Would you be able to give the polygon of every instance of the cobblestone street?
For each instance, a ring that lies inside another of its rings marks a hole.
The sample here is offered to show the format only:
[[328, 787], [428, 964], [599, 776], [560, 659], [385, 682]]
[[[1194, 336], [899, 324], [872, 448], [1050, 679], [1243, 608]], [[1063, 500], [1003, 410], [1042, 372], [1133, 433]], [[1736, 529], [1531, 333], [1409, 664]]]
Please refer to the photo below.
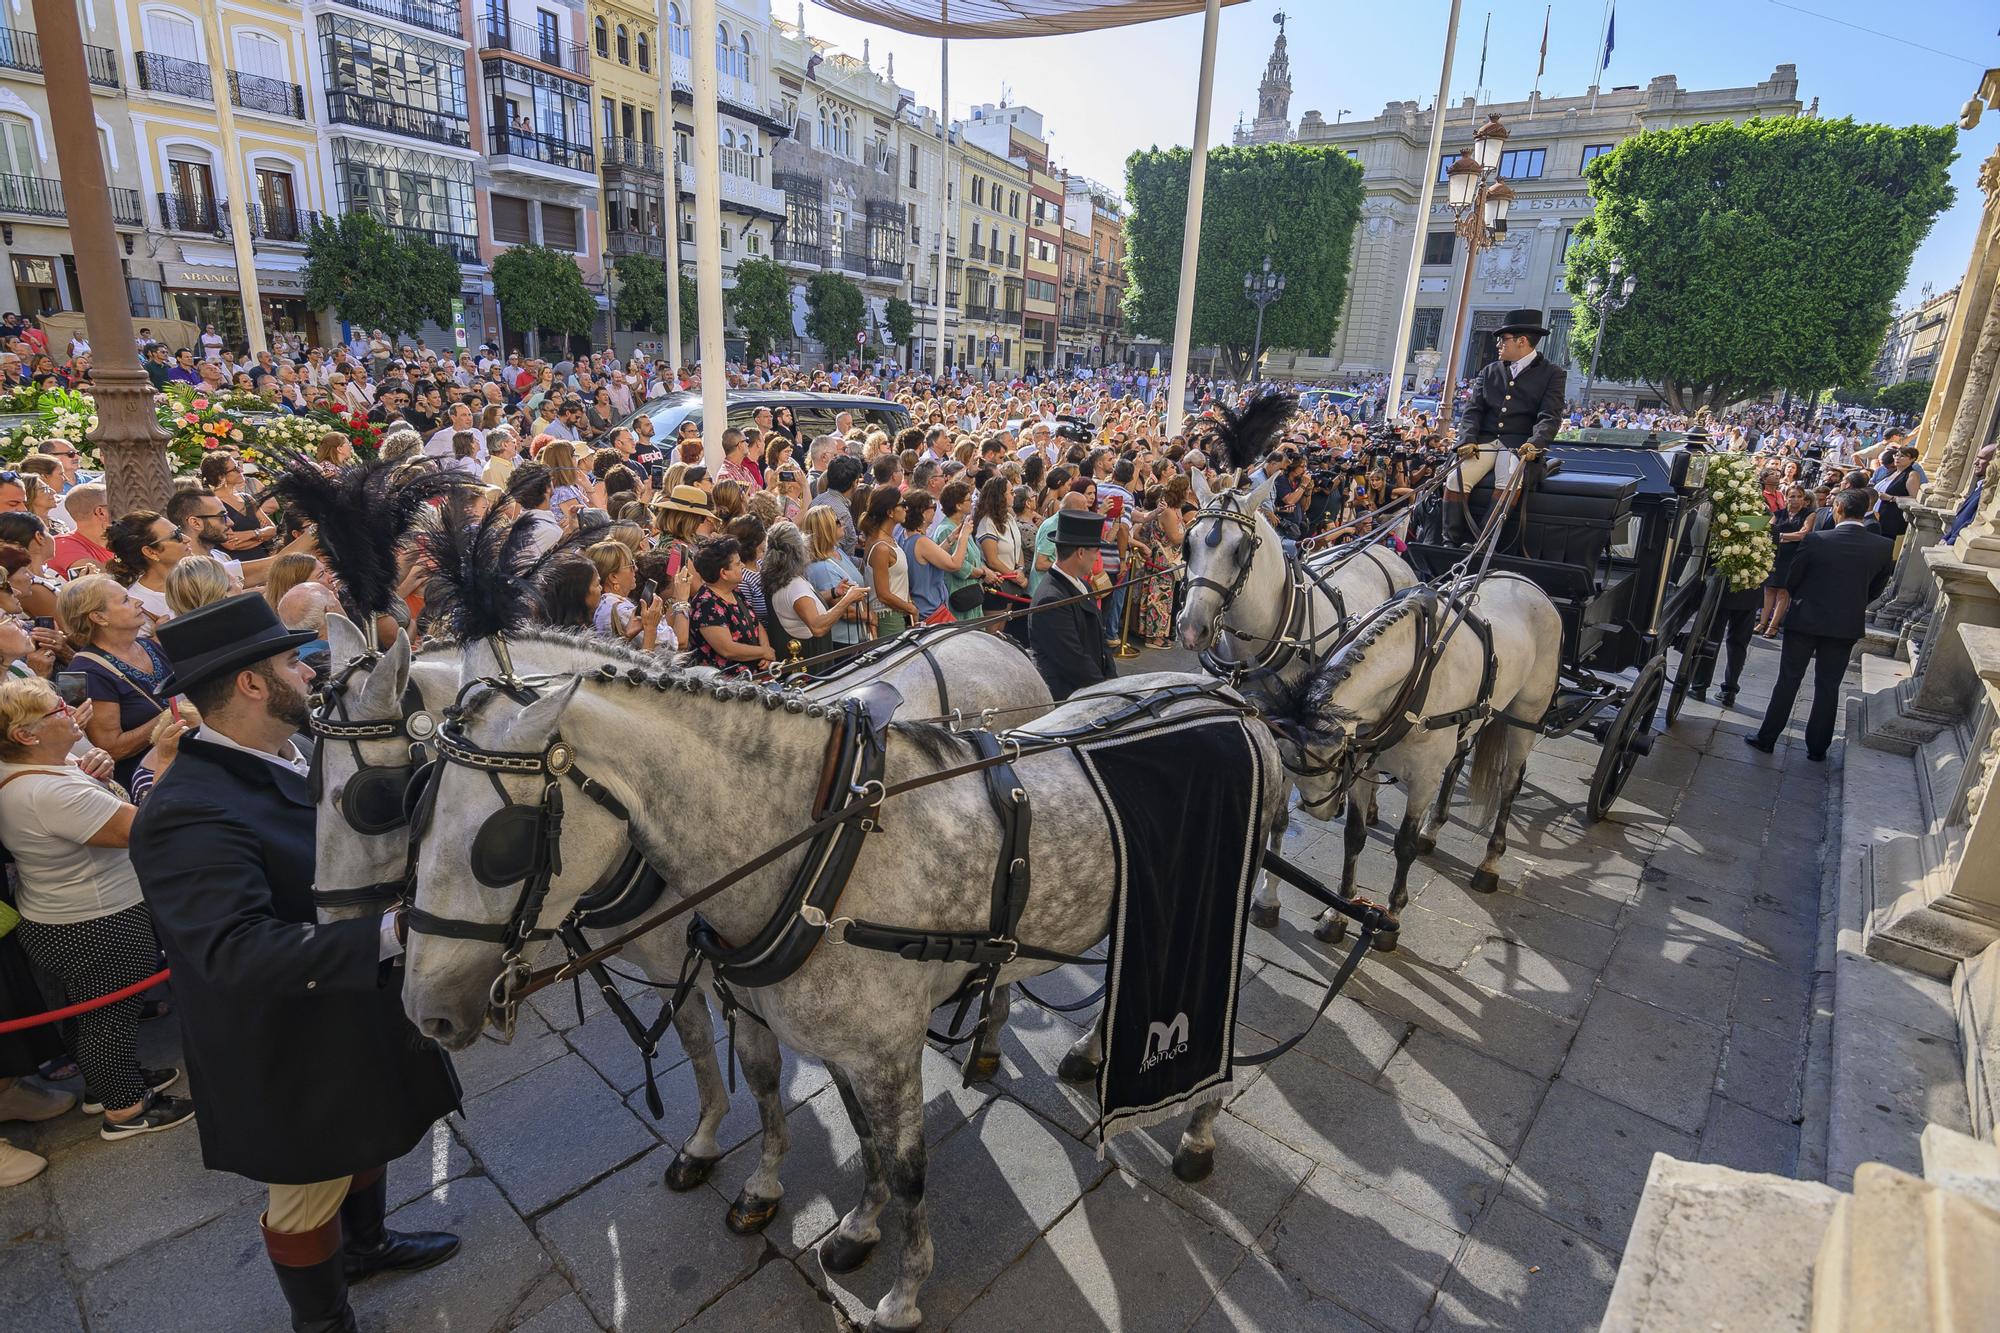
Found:
[[[1220, 1122], [1216, 1173], [1198, 1188], [1176, 1182], [1167, 1165], [1179, 1124], [1123, 1137], [1098, 1161], [1083, 1096], [1054, 1077], [1078, 1026], [1017, 1001], [998, 1079], [966, 1091], [948, 1058], [932, 1051], [927, 1070], [934, 1275], [922, 1294], [926, 1329], [1393, 1330], [1595, 1328], [1654, 1152], [1789, 1174], [1797, 1162], [1828, 788], [1840, 765], [1807, 763], [1795, 724], [1774, 757], [1746, 748], [1777, 667], [1775, 646], [1757, 642], [1736, 710], [1695, 702], [1639, 767], [1611, 819], [1590, 827], [1581, 812], [1597, 751], [1586, 738], [1542, 744], [1532, 761], [1498, 895], [1466, 890], [1485, 838], [1456, 820], [1414, 874], [1398, 953], [1370, 956], [1305, 1044], [1241, 1081]], [[466, 1108], [390, 1172], [395, 1223], [460, 1231], [465, 1252], [441, 1268], [356, 1289], [363, 1327], [378, 1330], [825, 1330], [865, 1318], [895, 1266], [895, 1227], [867, 1266], [843, 1279], [823, 1274], [813, 1248], [860, 1194], [859, 1150], [826, 1073], [809, 1061], [788, 1064], [791, 1148], [783, 1209], [761, 1238], [730, 1235], [722, 1213], [755, 1162], [756, 1111], [739, 1091], [724, 1135], [737, 1149], [696, 1192], [669, 1193], [661, 1174], [693, 1117], [694, 1079], [684, 1062], [665, 1071], [666, 1119], [646, 1115], [639, 1057], [603, 1009], [551, 991], [535, 998], [512, 1045], [484, 1042], [458, 1061]], [[95, 1120], [76, 1112], [42, 1126], [7, 1125], [8, 1137], [52, 1159], [42, 1178], [0, 1194], [0, 1328], [119, 1333], [280, 1329], [285, 1312], [257, 1236], [262, 1186], [202, 1169], [191, 1129], [116, 1144], [99, 1141]], [[1301, 1027], [1340, 953], [1313, 940], [1305, 898], [1291, 894], [1278, 931], [1251, 929], [1239, 1015], [1246, 1051]], [[1386, 893], [1400, 794], [1387, 787], [1360, 880]], [[1337, 880], [1341, 834], [1300, 818], [1289, 838], [1296, 859]], [[1077, 970], [1036, 987], [1049, 1000], [1079, 998], [1096, 984]], [[145, 1029], [144, 1063], [174, 1060], [174, 1023]]]

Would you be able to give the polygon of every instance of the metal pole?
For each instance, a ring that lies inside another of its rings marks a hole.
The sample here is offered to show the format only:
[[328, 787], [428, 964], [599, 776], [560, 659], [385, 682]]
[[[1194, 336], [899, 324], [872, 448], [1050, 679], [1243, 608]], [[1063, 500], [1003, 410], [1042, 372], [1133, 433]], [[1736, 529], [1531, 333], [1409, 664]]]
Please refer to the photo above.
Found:
[[1259, 364], [1261, 353], [1261, 331], [1266, 305], [1265, 301], [1257, 300], [1257, 316], [1253, 346], [1253, 353], [1250, 369], [1252, 383], [1261, 379]]
[[1211, 107], [1221, 0], [1206, 0], [1202, 48], [1181, 261], [1167, 405], [1166, 432], [1169, 438], [1180, 432], [1184, 410], [1204, 194]]
[[93, 437], [103, 459], [110, 511], [117, 516], [135, 509], [163, 510], [172, 490], [172, 476], [154, 406], [152, 385], [139, 363], [129, 302], [94, 116], [93, 95], [87, 78], [78, 9], [73, 0], [34, 0], [47, 97], [88, 336], [93, 350], [92, 381], [99, 425]]
[[672, 95], [671, 70], [671, 33], [663, 17], [656, 52], [660, 85], [660, 132], [665, 174], [663, 224], [665, 229], [663, 255], [665, 272], [666, 328], [663, 332], [663, 349], [670, 374], [678, 374], [682, 357], [680, 336], [681, 310], [679, 281], [678, 226], [679, 221], [677, 141]]
[[1608, 311], [1594, 307], [1597, 315], [1597, 325], [1593, 341], [1593, 353], [1584, 391], [1583, 404], [1585, 411], [1589, 411], [1595, 379], [1597, 375], [1605, 324], [1608, 317]]
[[1384, 420], [1393, 421], [1400, 409], [1404, 365], [1409, 353], [1416, 297], [1419, 289], [1422, 254], [1426, 242], [1442, 147], [1446, 102], [1455, 49], [1455, 39], [1460, 17], [1461, 0], [1452, 0], [1428, 151], [1427, 165], [1420, 190], [1402, 306], [1390, 368], [1390, 384], [1384, 410]]
[[[1456, 373], [1451, 361], [1460, 354], [1462, 327], [1469, 312], [1469, 291], [1478, 244], [1478, 230], [1463, 238], [1466, 250], [1455, 310], [1446, 332], [1446, 343], [1440, 364], [1443, 372], [1439, 410], [1441, 429], [1448, 438], [1452, 427], [1456, 403]], [[1473, 206], [1473, 216], [1476, 223], [1484, 201], [1476, 194]]]
[[[945, 374], [946, 352], [946, 313], [947, 251], [956, 201], [955, 179], [953, 174], [951, 124], [949, 113], [949, 38], [940, 38], [942, 150], [939, 200], [941, 221], [938, 234], [936, 298], [936, 345], [934, 351], [934, 381], [942, 382]], [[941, 0], [940, 21], [948, 32], [949, 0]]]
[[717, 0], [692, 0], [691, 15], [695, 188], [696, 273], [698, 305], [698, 363], [702, 385], [704, 461], [712, 476], [723, 462], [722, 434], [727, 424], [726, 398], [728, 383], [725, 347], [721, 251], [720, 130], [717, 103]]
[[204, 0], [200, 7], [209, 54], [213, 100], [220, 140], [219, 156], [223, 165], [224, 188], [228, 191], [227, 209], [241, 298], [246, 339], [252, 354], [268, 349], [256, 272], [241, 146], [235, 127], [227, 54], [222, 39], [217, 0]]

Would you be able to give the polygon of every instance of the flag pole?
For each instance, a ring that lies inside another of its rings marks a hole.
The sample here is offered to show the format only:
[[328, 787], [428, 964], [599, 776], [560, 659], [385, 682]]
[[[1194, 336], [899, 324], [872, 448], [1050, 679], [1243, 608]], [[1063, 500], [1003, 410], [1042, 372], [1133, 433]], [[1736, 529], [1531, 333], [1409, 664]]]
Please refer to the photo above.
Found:
[[1604, 67], [1604, 46], [1614, 0], [1607, 0], [1597, 45], [1595, 60], [1595, 71], [1592, 79], [1590, 110], [1595, 111]]
[[1441, 160], [1446, 106], [1462, 0], [1452, 0], [1428, 148], [1429, 169], [1424, 172], [1420, 189], [1399, 323], [1391, 361], [1388, 392], [1382, 420], [1393, 423], [1400, 411], [1404, 364], [1409, 355], [1416, 297], [1419, 289], [1423, 248], [1427, 240], [1434, 189], [1440, 172], [1437, 165]]
[[1486, 87], [1484, 82], [1490, 36], [1491, 9], [1486, 14], [1483, 32], [1479, 71], [1475, 89], [1475, 97], [1480, 104], [1487, 103]]
[[1529, 120], [1533, 120], [1538, 110], [1540, 80], [1545, 71], [1552, 4], [1545, 6], [1545, 23], [1536, 78], [1530, 101]]

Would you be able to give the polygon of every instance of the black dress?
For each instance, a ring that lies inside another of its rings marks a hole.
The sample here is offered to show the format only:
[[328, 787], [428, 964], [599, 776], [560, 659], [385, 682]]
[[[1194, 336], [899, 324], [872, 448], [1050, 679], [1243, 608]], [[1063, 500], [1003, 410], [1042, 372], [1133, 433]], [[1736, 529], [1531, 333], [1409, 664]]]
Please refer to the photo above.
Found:
[[1763, 586], [1771, 588], [1784, 588], [1787, 573], [1796, 557], [1801, 543], [1778, 540], [1785, 534], [1795, 533], [1808, 526], [1815, 517], [1815, 511], [1809, 509], [1793, 513], [1788, 506], [1772, 517], [1771, 532], [1776, 545], [1776, 556], [1772, 570]]
[[1881, 490], [1883, 498], [1876, 511], [1881, 535], [1894, 540], [1906, 530], [1908, 525], [1901, 506], [1889, 497], [1908, 497], [1911, 493], [1909, 487], [1912, 472], [1912, 468], [1905, 468], [1885, 482]]

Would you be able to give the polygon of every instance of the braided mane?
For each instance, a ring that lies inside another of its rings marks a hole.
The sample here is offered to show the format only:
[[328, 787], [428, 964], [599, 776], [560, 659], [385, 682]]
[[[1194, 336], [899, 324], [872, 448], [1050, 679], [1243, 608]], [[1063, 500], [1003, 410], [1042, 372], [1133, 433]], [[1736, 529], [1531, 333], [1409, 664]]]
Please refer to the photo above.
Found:
[[1358, 715], [1332, 701], [1335, 689], [1350, 678], [1365, 659], [1367, 652], [1395, 626], [1415, 614], [1429, 614], [1435, 609], [1438, 599], [1436, 591], [1425, 585], [1418, 585], [1385, 603], [1359, 625], [1336, 647], [1326, 664], [1307, 681], [1305, 695], [1305, 708], [1308, 713], [1340, 721], [1355, 721]]

